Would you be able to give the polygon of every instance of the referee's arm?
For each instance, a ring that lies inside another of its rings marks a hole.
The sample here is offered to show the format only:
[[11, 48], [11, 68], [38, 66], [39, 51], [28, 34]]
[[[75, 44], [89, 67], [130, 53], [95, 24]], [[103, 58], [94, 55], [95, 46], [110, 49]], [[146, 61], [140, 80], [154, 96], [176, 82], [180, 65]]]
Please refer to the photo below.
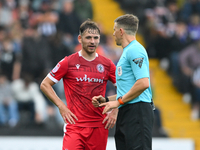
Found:
[[149, 78], [145, 77], [147, 78], [142, 78], [137, 80], [130, 90], [124, 95], [123, 94], [122, 102], [125, 103], [130, 101], [136, 98], [137, 97], [148, 88], [149, 88]]

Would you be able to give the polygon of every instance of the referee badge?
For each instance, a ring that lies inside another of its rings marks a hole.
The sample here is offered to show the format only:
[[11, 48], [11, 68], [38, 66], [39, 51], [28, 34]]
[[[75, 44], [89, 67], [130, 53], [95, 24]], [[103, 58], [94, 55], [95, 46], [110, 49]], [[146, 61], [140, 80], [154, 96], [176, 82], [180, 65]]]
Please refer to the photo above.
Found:
[[118, 76], [121, 76], [122, 74], [122, 67], [120, 65], [117, 69]]
[[143, 59], [145, 58], [137, 58], [132, 61], [136, 64], [139, 64], [137, 65], [141, 68], [143, 63]]
[[98, 64], [97, 66], [97, 70], [101, 73], [104, 72], [104, 66], [102, 64]]

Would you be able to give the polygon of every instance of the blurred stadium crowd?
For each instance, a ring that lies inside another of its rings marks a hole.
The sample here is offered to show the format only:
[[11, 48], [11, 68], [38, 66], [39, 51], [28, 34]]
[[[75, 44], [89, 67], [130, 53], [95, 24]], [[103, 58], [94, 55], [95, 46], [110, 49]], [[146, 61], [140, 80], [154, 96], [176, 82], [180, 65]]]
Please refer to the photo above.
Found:
[[[77, 42], [78, 31], [80, 24], [88, 18], [93, 19], [93, 10], [92, 3], [88, 0], [0, 0], [0, 126], [9, 126], [10, 128], [18, 126], [22, 123], [28, 123], [36, 125], [46, 124], [51, 125], [47, 122], [53, 118], [59, 126], [63, 126], [63, 121], [58, 111], [54, 106], [39, 90], [39, 85], [48, 72], [54, 67], [59, 60], [81, 49], [81, 45]], [[155, 58], [160, 60], [160, 67], [167, 71], [172, 78], [175, 86], [183, 95], [183, 100], [192, 105], [191, 118], [195, 120], [199, 119], [200, 87], [200, 0], [115, 0], [126, 13], [132, 13], [138, 16], [140, 20], [140, 25], [138, 34], [142, 35], [144, 42], [143, 44], [146, 48], [150, 58]], [[99, 46], [97, 52], [109, 58], [116, 64], [122, 52], [120, 48], [115, 46], [112, 35], [106, 35], [103, 31], [103, 26], [99, 23], [101, 31], [101, 41]], [[53, 87], [58, 95], [65, 101], [64, 93], [61, 81]], [[107, 95], [112, 95], [115, 91], [114, 87], [109, 83], [107, 87]], [[157, 126], [162, 126], [161, 121], [159, 121]]]
[[160, 67], [165, 70], [166, 70], [173, 80], [173, 83], [177, 90], [183, 94], [183, 101], [187, 103], [191, 103], [191, 119], [195, 120], [199, 119], [200, 90], [200, 0], [143, 0], [137, 1], [133, 0], [115, 0], [120, 3], [122, 7], [127, 13], [131, 13], [136, 14], [140, 19], [140, 24], [139, 33], [143, 36], [144, 40], [144, 45], [146, 48], [150, 58], [155, 58], [160, 60]]

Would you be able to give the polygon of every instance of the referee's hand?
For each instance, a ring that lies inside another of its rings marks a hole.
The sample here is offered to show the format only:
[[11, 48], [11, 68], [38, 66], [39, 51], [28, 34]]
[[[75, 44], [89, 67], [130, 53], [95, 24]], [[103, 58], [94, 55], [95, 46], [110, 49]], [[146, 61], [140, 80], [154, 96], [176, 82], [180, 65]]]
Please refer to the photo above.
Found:
[[118, 109], [116, 108], [117, 109], [113, 109], [111, 112], [107, 113], [107, 115], [104, 119], [102, 123], [104, 123], [102, 124], [106, 123], [105, 128], [105, 129], [109, 129], [108, 130], [114, 127], [114, 126], [116, 122], [118, 113]]
[[120, 104], [118, 101], [108, 101], [110, 102], [103, 103], [99, 105], [100, 107], [105, 106], [105, 107], [102, 114], [104, 114], [112, 110], [112, 109], [117, 108], [121, 105]]

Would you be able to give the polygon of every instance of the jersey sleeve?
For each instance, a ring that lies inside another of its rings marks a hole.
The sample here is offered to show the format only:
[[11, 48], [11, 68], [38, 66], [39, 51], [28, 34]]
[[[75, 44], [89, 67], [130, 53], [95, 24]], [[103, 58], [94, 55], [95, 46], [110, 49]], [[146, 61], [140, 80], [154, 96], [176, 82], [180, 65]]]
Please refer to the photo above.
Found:
[[129, 62], [131, 65], [132, 70], [134, 75], [136, 79], [136, 80], [147, 77], [149, 78], [149, 74], [148, 63], [147, 61], [148, 59], [146, 54], [142, 52], [143, 50], [143, 49], [141, 50], [137, 50], [138, 53], [131, 53], [133, 52], [127, 53], [128, 55], [127, 57]]
[[50, 72], [48, 75], [48, 76], [52, 81], [56, 83], [62, 78], [64, 77], [67, 72], [68, 68], [68, 61], [66, 56], [64, 59], [63, 59], [59, 62], [57, 64]]
[[116, 67], [114, 63], [110, 60], [111, 64], [110, 69], [109, 79], [115, 86], [116, 84], [116, 78], [115, 73]]

